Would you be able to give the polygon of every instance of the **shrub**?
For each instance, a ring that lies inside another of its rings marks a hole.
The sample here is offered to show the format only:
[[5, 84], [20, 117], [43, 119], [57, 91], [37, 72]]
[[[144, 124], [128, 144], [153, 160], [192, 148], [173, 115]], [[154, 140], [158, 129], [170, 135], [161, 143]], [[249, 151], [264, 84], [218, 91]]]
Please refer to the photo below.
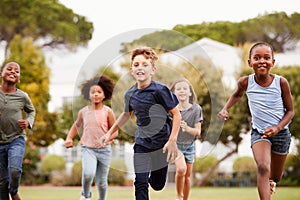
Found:
[[79, 186], [81, 185], [82, 175], [82, 160], [79, 160], [75, 162], [72, 167], [70, 179], [69, 177], [69, 185], [75, 186]]
[[65, 170], [66, 166], [66, 162], [65, 160], [62, 156], [54, 155], [46, 155], [42, 160], [40, 169], [42, 173], [49, 176], [52, 171], [58, 171]]
[[253, 158], [248, 156], [243, 156], [245, 157], [239, 157], [234, 161], [233, 166], [233, 170], [236, 172], [245, 172], [256, 173], [256, 166], [255, 162]]
[[282, 178], [282, 179], [279, 183], [280, 185], [289, 186], [299, 186], [300, 184], [300, 160], [299, 155], [289, 154], [286, 159], [286, 161], [284, 167], [284, 172]]
[[24, 156], [22, 171], [22, 176], [21, 183], [25, 185], [35, 185], [39, 183], [41, 183], [41, 178], [37, 168], [37, 164], [40, 160], [39, 148], [32, 144], [26, 144]]
[[50, 180], [51, 184], [55, 186], [64, 186], [68, 185], [68, 177], [64, 171], [53, 171], [52, 173], [51, 171]]
[[205, 172], [210, 168], [218, 161], [216, 157], [214, 156], [208, 156], [204, 157], [198, 158], [195, 159], [194, 168], [194, 172], [199, 173], [203, 173]]
[[121, 185], [123, 186], [125, 184], [127, 172], [127, 168], [125, 163], [124, 160], [120, 159], [112, 159], [111, 166], [110, 164], [110, 169], [108, 177], [108, 183], [110, 184], [117, 185]]

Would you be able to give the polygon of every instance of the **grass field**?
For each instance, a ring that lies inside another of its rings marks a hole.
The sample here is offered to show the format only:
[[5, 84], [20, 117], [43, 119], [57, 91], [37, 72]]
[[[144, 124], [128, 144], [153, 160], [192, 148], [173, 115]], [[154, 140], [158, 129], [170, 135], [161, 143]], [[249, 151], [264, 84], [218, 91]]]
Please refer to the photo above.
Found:
[[[236, 200], [234, 199], [243, 200], [259, 200], [258, 196], [257, 191], [255, 187], [247, 188], [225, 188], [203, 187], [198, 188], [192, 188], [190, 196], [190, 200]], [[80, 193], [81, 187], [49, 187], [43, 186], [41, 187], [21, 187], [19, 192], [23, 200], [79, 200]], [[109, 187], [107, 199], [110, 200], [134, 200], [134, 189], [131, 187]], [[272, 200], [300, 200], [300, 187], [278, 187], [275, 194], [272, 196]], [[158, 192], [156, 191], [150, 190], [150, 200], [174, 200], [175, 194], [175, 188], [169, 186], [163, 190]], [[98, 195], [94, 186], [92, 190], [93, 196], [92, 200], [97, 200]]]

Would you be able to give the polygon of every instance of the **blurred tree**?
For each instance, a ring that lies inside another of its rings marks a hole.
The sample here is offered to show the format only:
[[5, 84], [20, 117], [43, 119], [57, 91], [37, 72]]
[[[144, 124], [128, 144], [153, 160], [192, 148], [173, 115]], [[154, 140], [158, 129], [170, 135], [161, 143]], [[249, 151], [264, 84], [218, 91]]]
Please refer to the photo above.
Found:
[[[183, 25], [179, 24], [173, 27], [172, 31], [169, 30], [159, 31], [145, 35], [129, 43], [122, 43], [123, 47], [122, 51], [124, 52], [134, 45], [143, 45], [170, 50], [174, 51], [194, 42], [190, 40], [185, 36], [191, 37], [195, 42], [205, 37], [234, 46], [242, 45], [248, 42], [265, 41], [272, 44], [276, 52], [283, 52], [287, 49], [291, 49], [295, 48], [296, 43], [300, 38], [300, 13], [294, 13], [289, 16], [284, 12], [275, 12], [273, 13], [267, 14], [239, 22], [220, 21], [214, 22], [204, 22], [199, 24]], [[182, 33], [182, 34], [175, 33], [177, 32]]]
[[295, 13], [289, 17], [285, 12], [277, 12], [271, 14], [255, 17], [257, 18], [250, 19], [240, 23], [241, 27], [241, 34], [245, 36], [240, 40], [235, 42], [239, 43], [263, 41], [270, 43], [277, 52], [284, 52], [285, 48], [288, 44], [290, 48], [294, 47], [296, 46], [291, 46], [295, 40], [299, 40], [300, 36], [299, 31], [294, 28], [295, 24], [298, 28], [300, 25], [300, 19], [298, 18], [299, 14]]
[[[122, 43], [123, 49], [120, 51], [124, 53], [130, 51], [134, 48], [131, 47], [144, 46], [149, 46], [153, 48], [159, 49], [163, 52], [169, 51], [173, 51], [178, 49], [191, 43], [191, 42], [190, 38], [186, 37], [185, 35], [176, 33], [176, 31], [170, 30], [162, 30], [164, 31], [159, 31], [149, 34], [145, 35], [140, 38], [133, 41], [129, 43]], [[172, 42], [170, 42], [170, 39], [172, 39]]]
[[39, 46], [46, 46], [54, 48], [61, 46], [67, 47], [67, 48], [72, 50], [79, 45], [85, 45], [92, 38], [93, 28], [93, 24], [87, 21], [85, 17], [76, 14], [70, 9], [61, 4], [58, 0], [24, 0], [18, 1], [4, 0], [0, 0], [0, 42], [4, 41], [6, 53], [10, 43], [16, 34], [20, 35], [22, 38], [31, 37], [33, 41], [39, 44]]
[[52, 143], [57, 139], [59, 134], [57, 131], [57, 117], [56, 113], [48, 113], [48, 103], [50, 99], [49, 88], [49, 80], [50, 72], [48, 68], [45, 63], [45, 59], [42, 52], [41, 52], [40, 48], [34, 46], [32, 39], [28, 37], [23, 39], [17, 34], [10, 43], [8, 50], [8, 57], [5, 61], [5, 63], [9, 61], [14, 61], [20, 64], [21, 68], [21, 82], [18, 87], [28, 93], [36, 110], [36, 116], [34, 125], [32, 130], [26, 130], [28, 138], [27, 143], [32, 144], [39, 146], [47, 146]]

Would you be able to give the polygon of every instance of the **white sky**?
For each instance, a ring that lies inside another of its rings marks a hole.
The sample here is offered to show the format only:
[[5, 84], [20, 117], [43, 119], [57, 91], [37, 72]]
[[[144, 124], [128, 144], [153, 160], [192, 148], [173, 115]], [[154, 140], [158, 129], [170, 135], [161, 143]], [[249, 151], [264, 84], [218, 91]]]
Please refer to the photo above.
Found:
[[62, 97], [72, 96], [76, 88], [75, 83], [81, 67], [89, 55], [100, 45], [123, 33], [145, 28], [160, 29], [170, 29], [179, 24], [198, 24], [204, 22], [226, 21], [237, 22], [275, 11], [283, 11], [289, 14], [296, 12], [300, 12], [300, 0], [227, 0], [187, 0], [183, 1], [171, 0], [153, 0], [149, 1], [131, 0], [111, 0], [107, 1], [95, 0], [60, 0], [61, 3], [70, 8], [76, 13], [85, 16], [90, 21], [94, 23], [94, 32], [93, 37], [87, 48], [79, 48], [77, 52], [55, 51], [47, 54], [48, 65], [52, 71], [50, 91], [52, 99], [49, 105], [50, 112], [61, 106]]

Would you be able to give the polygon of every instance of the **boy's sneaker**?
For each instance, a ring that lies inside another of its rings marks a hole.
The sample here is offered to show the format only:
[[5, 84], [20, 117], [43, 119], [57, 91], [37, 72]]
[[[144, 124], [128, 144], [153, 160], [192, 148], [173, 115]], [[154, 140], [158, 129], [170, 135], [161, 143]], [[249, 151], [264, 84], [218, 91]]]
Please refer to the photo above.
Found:
[[85, 200], [87, 199], [83, 196], [81, 196], [80, 200]]
[[86, 198], [83, 196], [81, 196], [80, 200], [91, 200], [91, 198]]
[[11, 199], [14, 200], [21, 200], [20, 196], [17, 194], [16, 193], [13, 197], [11, 194]]
[[274, 180], [269, 180], [270, 182], [270, 193], [273, 194], [275, 193], [276, 186], [276, 182], [272, 181]]

